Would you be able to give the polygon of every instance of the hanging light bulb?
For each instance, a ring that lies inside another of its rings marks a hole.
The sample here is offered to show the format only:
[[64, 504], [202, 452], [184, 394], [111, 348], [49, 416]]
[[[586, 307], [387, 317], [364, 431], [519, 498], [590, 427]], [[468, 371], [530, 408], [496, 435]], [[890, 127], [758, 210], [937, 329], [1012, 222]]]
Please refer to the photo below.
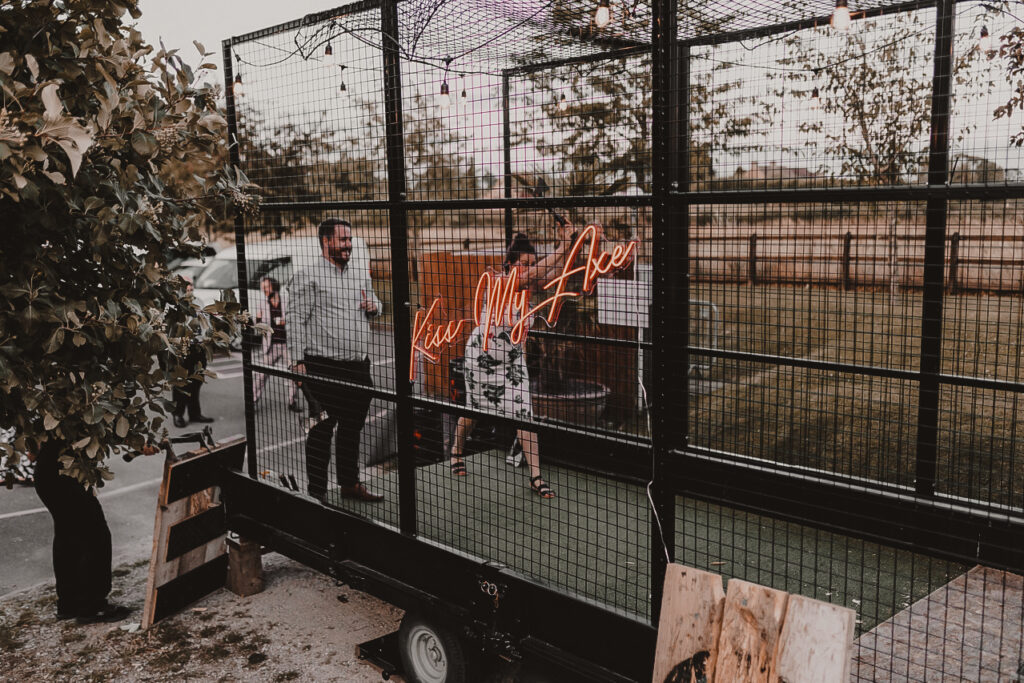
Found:
[[344, 81], [344, 70], [347, 66], [343, 64], [339, 66], [341, 74], [341, 79], [339, 87], [339, 92], [343, 93], [347, 92], [347, 87]]
[[847, 32], [851, 25], [851, 14], [848, 5], [848, 0], [836, 0], [835, 8], [831, 20], [831, 24], [834, 29], [841, 32]]
[[438, 104], [443, 111], [447, 111], [451, 105], [451, 101], [449, 93], [449, 87], [446, 80], [444, 81], [441, 86], [439, 95], [437, 101]]
[[820, 107], [820, 98], [819, 89], [816, 87], [814, 87], [811, 94], [810, 106], [812, 110], [818, 110]]
[[236, 98], [244, 97], [245, 93], [245, 89], [243, 85], [242, 78], [240, 74], [236, 75], [232, 89], [233, 93]]
[[464, 75], [459, 75], [462, 80], [462, 89], [460, 95], [460, 105], [464, 108], [468, 105], [468, 96], [465, 85], [465, 79]]
[[595, 25], [600, 29], [604, 28], [611, 22], [611, 17], [610, 0], [599, 0], [597, 9], [595, 13], [594, 20]]
[[557, 107], [560, 112], [563, 112], [567, 111], [569, 106], [568, 101], [564, 93], [559, 98]]
[[982, 27], [979, 35], [978, 48], [984, 53], [989, 54], [993, 49], [993, 40], [986, 25]]
[[329, 43], [325, 46], [323, 58], [323, 63], [325, 67], [330, 68], [336, 65], [333, 48], [332, 45]]

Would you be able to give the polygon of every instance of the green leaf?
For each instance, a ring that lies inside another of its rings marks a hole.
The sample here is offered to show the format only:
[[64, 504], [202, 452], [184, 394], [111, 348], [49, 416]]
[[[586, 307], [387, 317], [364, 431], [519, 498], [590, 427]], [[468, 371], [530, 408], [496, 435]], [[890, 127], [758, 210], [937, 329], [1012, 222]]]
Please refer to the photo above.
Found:
[[131, 143], [134, 150], [140, 155], [148, 158], [156, 154], [159, 148], [157, 141], [153, 136], [141, 131], [136, 131], [132, 136]]
[[127, 435], [129, 427], [129, 422], [124, 416], [120, 416], [117, 420], [115, 428], [115, 432], [119, 438], [123, 438]]
[[64, 340], [65, 331], [63, 327], [58, 327], [48, 340], [45, 346], [45, 353], [50, 354], [56, 353], [62, 345]]
[[51, 431], [57, 427], [60, 423], [60, 421], [49, 413], [45, 413], [43, 425], [46, 431]]
[[92, 438], [91, 435], [82, 438], [72, 444], [73, 449], [79, 449], [83, 448], [89, 444]]

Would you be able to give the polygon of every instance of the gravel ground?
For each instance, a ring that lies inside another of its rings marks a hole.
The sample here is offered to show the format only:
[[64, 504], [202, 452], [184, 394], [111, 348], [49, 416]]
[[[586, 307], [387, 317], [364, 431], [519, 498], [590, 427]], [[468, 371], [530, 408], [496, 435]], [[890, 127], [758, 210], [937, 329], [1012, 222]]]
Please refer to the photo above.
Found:
[[379, 671], [355, 657], [356, 644], [394, 631], [402, 615], [400, 610], [273, 553], [264, 557], [265, 592], [244, 599], [222, 589], [176, 616], [167, 619], [145, 632], [136, 630], [141, 616], [148, 561], [117, 567], [111, 600], [133, 607], [135, 613], [120, 624], [80, 626], [55, 620], [55, 597], [52, 584], [29, 590], [0, 602], [0, 681], [341, 681], [357, 683], [382, 680]]

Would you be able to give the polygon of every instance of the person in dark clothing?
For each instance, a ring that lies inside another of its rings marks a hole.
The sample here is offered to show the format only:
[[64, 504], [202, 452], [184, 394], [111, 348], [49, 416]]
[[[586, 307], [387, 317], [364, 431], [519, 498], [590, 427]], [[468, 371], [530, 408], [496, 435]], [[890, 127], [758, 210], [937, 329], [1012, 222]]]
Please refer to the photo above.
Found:
[[111, 535], [98, 499], [78, 481], [61, 473], [60, 455], [66, 448], [65, 444], [51, 440], [42, 445], [36, 458], [36, 493], [52, 516], [54, 526], [53, 565], [56, 582], [58, 619], [74, 619], [81, 624], [120, 621], [132, 612], [126, 607], [109, 603], [106, 598], [112, 587], [111, 570], [112, 552]]
[[343, 497], [370, 502], [382, 501], [383, 496], [370, 492], [360, 480], [358, 463], [360, 435], [369, 410], [371, 395], [345, 386], [323, 383], [325, 379], [372, 387], [369, 354], [371, 334], [368, 319], [380, 314], [380, 303], [373, 291], [368, 269], [353, 261], [352, 226], [347, 220], [327, 219], [320, 224], [318, 232], [320, 252], [309, 267], [297, 270], [288, 289], [289, 328], [287, 342], [294, 372], [307, 374], [305, 383], [328, 417], [314, 425], [307, 434], [306, 451], [309, 494], [323, 502], [326, 497], [330, 444], [336, 428], [335, 455], [340, 493]]
[[[183, 387], [173, 387], [172, 396], [174, 404], [173, 415], [173, 422], [176, 427], [186, 427], [190, 422], [207, 423], [214, 422], [214, 418], [206, 416], [202, 413], [200, 405], [200, 392], [203, 382], [201, 378], [191, 377]], [[191, 343], [187, 354], [184, 359], [182, 365], [190, 375], [201, 373], [205, 367], [207, 362], [205, 352], [199, 343]], [[186, 409], [189, 416], [186, 421], [185, 417]]]
[[[206, 354], [201, 344], [194, 340], [189, 345], [188, 350], [183, 360], [182, 365], [191, 378], [181, 387], [175, 386], [172, 391], [172, 396], [174, 407], [172, 412], [174, 426], [180, 428], [186, 427], [190, 422], [205, 423], [214, 423], [214, 418], [203, 415], [200, 405], [200, 392], [203, 382], [202, 377], [191, 377], [200, 373], [205, 369], [207, 361]], [[186, 277], [188, 283], [186, 292], [190, 295], [193, 290], [192, 281]], [[184, 416], [187, 409], [189, 416], [187, 421]]]

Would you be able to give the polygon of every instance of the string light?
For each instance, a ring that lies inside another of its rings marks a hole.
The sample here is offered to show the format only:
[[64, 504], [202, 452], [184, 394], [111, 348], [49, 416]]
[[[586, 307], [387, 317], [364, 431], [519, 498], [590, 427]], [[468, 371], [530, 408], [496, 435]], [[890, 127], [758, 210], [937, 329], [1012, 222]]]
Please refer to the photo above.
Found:
[[560, 97], [558, 101], [558, 109], [561, 113], [567, 111], [569, 106], [568, 101], [564, 93]]
[[341, 73], [341, 81], [339, 87], [339, 92], [344, 93], [347, 91], [347, 87], [344, 81], [344, 75], [343, 75], [346, 65], [343, 64], [339, 66]]
[[812, 91], [811, 96], [810, 106], [812, 110], [818, 110], [820, 107], [820, 100], [819, 89], [815, 86]]
[[980, 50], [988, 55], [993, 49], [993, 41], [988, 29], [987, 26], [982, 26], [979, 37], [978, 46]]
[[465, 85], [465, 78], [464, 74], [460, 74], [460, 78], [462, 79], [462, 90], [460, 96], [460, 105], [464, 108], [468, 105], [468, 96]]
[[438, 97], [437, 102], [442, 111], [447, 111], [451, 104], [450, 92], [448, 83], [447, 82], [447, 76], [451, 62], [454, 60], [449, 56], [444, 58], [445, 68], [443, 79]]
[[236, 75], [232, 89], [233, 93], [236, 98], [244, 97], [245, 93], [245, 89], [242, 81], [242, 77], [239, 73], [238, 75]]
[[605, 28], [611, 21], [611, 17], [610, 0], [599, 0], [597, 9], [595, 10], [594, 21], [595, 25], [600, 29]]
[[847, 32], [851, 25], [851, 14], [848, 5], [848, 0], [836, 0], [835, 8], [831, 18], [831, 26], [836, 30], [842, 32]]
[[330, 68], [335, 66], [335, 60], [334, 53], [332, 45], [328, 42], [324, 50], [323, 62], [325, 67]]

